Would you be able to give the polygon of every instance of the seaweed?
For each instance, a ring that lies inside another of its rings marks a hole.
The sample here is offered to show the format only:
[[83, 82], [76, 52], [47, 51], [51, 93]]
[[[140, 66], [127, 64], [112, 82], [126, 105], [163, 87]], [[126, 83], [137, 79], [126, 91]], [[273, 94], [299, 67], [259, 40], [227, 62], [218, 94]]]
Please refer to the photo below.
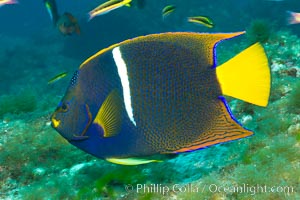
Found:
[[[107, 172], [92, 184], [90, 186], [84, 187], [80, 189], [77, 195], [77, 199], [89, 198], [93, 197], [99, 197], [116, 198], [116, 190], [118, 187], [123, 189], [124, 191], [124, 185], [129, 184], [134, 186], [138, 183], [144, 183], [146, 180], [146, 175], [142, 173], [141, 172], [138, 167], [126, 166], [119, 166], [115, 168], [115, 169], [107, 171]], [[95, 190], [91, 192], [91, 188], [95, 188]]]
[[271, 34], [271, 26], [269, 22], [265, 20], [261, 19], [256, 19], [251, 22], [250, 26], [246, 29], [246, 33], [248, 40], [251, 44], [258, 42], [262, 43], [266, 43], [269, 39]]
[[294, 87], [291, 92], [290, 94], [290, 98], [289, 98], [290, 100], [288, 104], [290, 112], [292, 112], [296, 114], [299, 114], [300, 112], [300, 81], [298, 80], [294, 85]]
[[0, 111], [0, 117], [8, 113], [16, 114], [32, 112], [35, 111], [35, 110], [37, 106], [37, 101], [35, 93], [30, 90], [24, 90], [19, 93], [20, 94], [14, 95], [5, 95], [1, 96], [0, 101], [0, 106], [1, 104]]

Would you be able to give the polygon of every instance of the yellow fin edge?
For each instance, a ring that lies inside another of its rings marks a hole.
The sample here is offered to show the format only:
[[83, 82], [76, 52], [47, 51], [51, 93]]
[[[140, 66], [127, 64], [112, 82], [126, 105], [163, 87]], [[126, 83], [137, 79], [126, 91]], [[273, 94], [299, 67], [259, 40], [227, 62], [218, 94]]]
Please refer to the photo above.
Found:
[[163, 162], [160, 160], [150, 160], [138, 158], [107, 158], [106, 160], [109, 162], [116, 164], [123, 165], [136, 165], [147, 164], [153, 162]]

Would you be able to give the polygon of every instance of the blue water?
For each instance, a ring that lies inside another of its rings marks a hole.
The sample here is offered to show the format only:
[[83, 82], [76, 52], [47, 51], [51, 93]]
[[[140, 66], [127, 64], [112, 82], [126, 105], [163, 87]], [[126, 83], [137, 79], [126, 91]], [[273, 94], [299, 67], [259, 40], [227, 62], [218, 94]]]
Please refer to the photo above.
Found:
[[[57, 6], [60, 14], [66, 11], [73, 13], [78, 20], [82, 30], [82, 34], [80, 37], [62, 38], [65, 48], [63, 53], [69, 56], [84, 58], [106, 46], [122, 40], [143, 34], [171, 31], [194, 31], [209, 32], [216, 31], [229, 32], [245, 30], [253, 19], [266, 19], [275, 24], [277, 28], [285, 27], [285, 14], [286, 10], [290, 10], [297, 9], [297, 1], [289, 0], [281, 2], [277, 2], [260, 0], [244, 1], [235, 0], [225, 1], [219, 0], [212, 2], [207, 0], [201, 1], [191, 1], [183, 2], [178, 0], [166, 1], [161, 1], [157, 0], [151, 1], [146, 1], [147, 6], [143, 9], [134, 9], [123, 8], [112, 12], [107, 15], [99, 16], [88, 22], [88, 12], [104, 1], [95, 1], [87, 3], [79, 0], [57, 1]], [[20, 4], [3, 6], [0, 13], [1, 25], [1, 34], [4, 34], [13, 36], [41, 38], [47, 40], [45, 34], [49, 32], [52, 24], [42, 1], [29, 0], [25, 1], [20, 0]], [[211, 30], [204, 27], [199, 27], [186, 22], [186, 17], [192, 15], [203, 15], [211, 17], [217, 26]], [[167, 4], [174, 4], [178, 8], [166, 22], [161, 21], [161, 9]], [[299, 27], [293, 26], [287, 28], [295, 30], [296, 35], [299, 31]]]

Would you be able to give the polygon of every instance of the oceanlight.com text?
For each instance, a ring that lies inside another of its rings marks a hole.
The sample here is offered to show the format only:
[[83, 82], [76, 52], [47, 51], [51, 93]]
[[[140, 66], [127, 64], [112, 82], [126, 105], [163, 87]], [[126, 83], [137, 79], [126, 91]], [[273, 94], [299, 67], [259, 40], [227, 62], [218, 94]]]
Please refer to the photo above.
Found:
[[130, 185], [132, 184], [125, 185], [125, 189], [127, 192], [144, 193], [156, 193], [160, 194], [165, 195], [171, 192], [174, 193], [202, 193], [206, 192], [213, 193], [246, 193], [250, 195], [254, 195], [260, 193], [283, 193], [288, 196], [296, 192], [295, 187], [291, 186], [270, 186], [257, 184], [255, 185], [245, 184], [245, 183], [238, 185], [234, 185], [230, 186], [226, 185], [208, 184], [190, 184], [192, 183], [184, 185], [180, 184], [167, 185], [161, 184], [140, 184]]
[[294, 187], [290, 186], [270, 186], [257, 184], [255, 185], [243, 184], [236, 186], [219, 186], [215, 184], [210, 184], [208, 188], [209, 192], [214, 193], [247, 193], [251, 195], [254, 195], [258, 193], [284, 193], [288, 195], [295, 192], [295, 191]]

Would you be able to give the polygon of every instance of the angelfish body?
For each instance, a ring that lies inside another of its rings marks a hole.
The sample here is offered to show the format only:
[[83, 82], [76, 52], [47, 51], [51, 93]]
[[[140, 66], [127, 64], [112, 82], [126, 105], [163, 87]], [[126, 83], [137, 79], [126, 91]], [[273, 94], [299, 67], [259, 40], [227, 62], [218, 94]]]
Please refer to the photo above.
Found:
[[216, 67], [215, 54], [215, 46], [219, 41], [243, 34], [243, 32], [224, 34], [205, 34], [177, 32], [179, 33], [166, 33], [143, 36], [119, 43], [102, 50], [85, 61], [75, 73], [65, 95], [51, 118], [53, 127], [72, 144], [85, 151], [97, 157], [120, 164], [142, 164], [156, 160], [131, 160], [135, 158], [145, 157], [160, 154], [171, 154], [191, 151], [217, 144], [250, 136], [252, 132], [242, 127], [231, 114], [223, 95], [232, 96], [257, 105], [267, 106], [270, 89], [270, 73], [266, 56], [262, 47], [258, 44], [253, 45], [232, 59], [220, 66]]

